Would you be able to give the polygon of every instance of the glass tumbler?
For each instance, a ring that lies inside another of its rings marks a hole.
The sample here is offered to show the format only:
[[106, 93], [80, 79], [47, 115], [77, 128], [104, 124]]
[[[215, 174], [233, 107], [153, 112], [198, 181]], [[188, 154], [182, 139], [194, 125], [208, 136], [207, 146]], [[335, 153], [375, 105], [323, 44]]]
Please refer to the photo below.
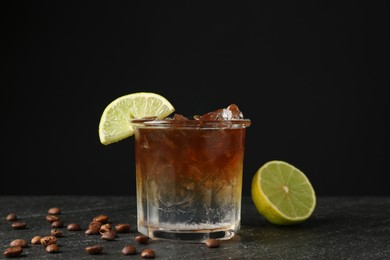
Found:
[[245, 130], [250, 124], [250, 120], [246, 119], [234, 120], [183, 120], [165, 119], [163, 120], [133, 120], [135, 135], [136, 180], [137, 194], [137, 226], [139, 232], [153, 239], [165, 239], [195, 242], [204, 242], [207, 238], [230, 239], [240, 230], [243, 167], [245, 136]]

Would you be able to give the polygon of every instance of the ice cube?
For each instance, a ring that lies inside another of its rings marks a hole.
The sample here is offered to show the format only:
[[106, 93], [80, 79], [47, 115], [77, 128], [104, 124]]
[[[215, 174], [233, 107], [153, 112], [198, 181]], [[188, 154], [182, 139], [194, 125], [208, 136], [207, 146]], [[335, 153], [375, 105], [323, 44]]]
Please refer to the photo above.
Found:
[[231, 105], [224, 109], [223, 110], [226, 114], [227, 115], [223, 118], [226, 120], [239, 119], [243, 119], [244, 117], [244, 116], [236, 104], [231, 104]]
[[244, 118], [242, 113], [239, 109], [237, 105], [233, 104], [232, 104], [227, 107], [228, 108], [218, 109], [216, 110], [205, 114], [201, 116], [200, 115], [196, 115], [195, 114], [194, 119], [199, 120], [227, 120], [242, 119]]
[[188, 118], [180, 114], [174, 114], [173, 119], [174, 120], [190, 120]]

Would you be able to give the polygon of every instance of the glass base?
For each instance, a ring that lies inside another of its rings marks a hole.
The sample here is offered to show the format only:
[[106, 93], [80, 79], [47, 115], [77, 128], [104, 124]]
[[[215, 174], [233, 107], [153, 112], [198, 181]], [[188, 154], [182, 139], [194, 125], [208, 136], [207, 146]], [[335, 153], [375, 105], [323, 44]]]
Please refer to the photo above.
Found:
[[230, 239], [234, 236], [236, 232], [232, 230], [198, 230], [194, 231], [182, 230], [164, 230], [157, 228], [152, 228], [148, 227], [138, 226], [138, 230], [140, 233], [149, 237], [152, 239], [165, 240], [171, 240], [187, 242], [192, 243], [201, 243], [205, 242], [208, 238], [213, 238], [221, 240], [226, 240]]

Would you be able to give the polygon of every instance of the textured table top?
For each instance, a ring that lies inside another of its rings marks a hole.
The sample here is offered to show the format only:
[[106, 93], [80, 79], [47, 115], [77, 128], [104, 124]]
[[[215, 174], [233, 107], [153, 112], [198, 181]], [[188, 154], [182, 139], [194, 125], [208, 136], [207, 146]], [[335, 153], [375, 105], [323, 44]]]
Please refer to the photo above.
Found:
[[[48, 254], [41, 245], [29, 245], [19, 257], [25, 259], [122, 259], [135, 258], [142, 259], [139, 253], [142, 249], [150, 248], [155, 251], [156, 259], [390, 259], [390, 197], [319, 197], [315, 211], [311, 218], [299, 225], [286, 227], [275, 226], [269, 223], [258, 214], [250, 198], [244, 196], [242, 208], [242, 223], [240, 233], [231, 240], [222, 242], [220, 248], [208, 248], [203, 244], [163, 241], [151, 241], [145, 245], [138, 245], [133, 239], [139, 234], [136, 230], [136, 206], [135, 197], [58, 196], [0, 196], [0, 248], [2, 252], [9, 247], [9, 243], [15, 239], [25, 239], [30, 243], [31, 238], [37, 235], [45, 236], [50, 234], [51, 226], [45, 219], [48, 209], [52, 207], [59, 207], [63, 210], [59, 216], [64, 223], [65, 227], [60, 229], [65, 235], [58, 240], [60, 251], [55, 254]], [[128, 223], [132, 225], [132, 232], [125, 234], [121, 234], [113, 241], [102, 240], [99, 235], [85, 235], [84, 231], [93, 218], [101, 213], [110, 217], [110, 222], [114, 225], [120, 223]], [[9, 212], [15, 212], [20, 220], [27, 222], [27, 228], [15, 231], [11, 226], [11, 222], [5, 219]], [[104, 247], [102, 255], [88, 255], [84, 250], [85, 246], [100, 244]], [[134, 245], [137, 249], [138, 254], [134, 256], [125, 256], [120, 253], [121, 249], [128, 244]], [[73, 222], [78, 223], [82, 226], [82, 231], [67, 231], [66, 225]], [[5, 257], [1, 254], [0, 259]]]

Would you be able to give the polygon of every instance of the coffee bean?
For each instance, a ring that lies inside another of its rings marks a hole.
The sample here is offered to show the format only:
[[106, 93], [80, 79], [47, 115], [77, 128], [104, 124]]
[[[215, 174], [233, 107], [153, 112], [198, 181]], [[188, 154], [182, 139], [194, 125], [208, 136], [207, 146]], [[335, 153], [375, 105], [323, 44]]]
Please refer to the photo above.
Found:
[[220, 246], [220, 241], [216, 239], [208, 239], [205, 241], [205, 245], [209, 248], [216, 248]]
[[102, 225], [102, 223], [97, 221], [93, 221], [91, 222], [90, 222], [88, 227], [91, 228], [95, 228], [96, 226], [99, 230]]
[[102, 233], [101, 237], [102, 239], [111, 241], [115, 240], [116, 236], [116, 232], [112, 231], [113, 230], [108, 230], [110, 231], [107, 231], [103, 233]]
[[47, 215], [46, 217], [46, 221], [50, 222], [51, 223], [55, 222], [56, 221], [60, 220], [61, 219], [57, 216], [53, 215]]
[[61, 209], [57, 207], [52, 207], [54, 208], [50, 208], [48, 211], [48, 214], [51, 215], [57, 215], [61, 213]]
[[128, 224], [118, 224], [115, 226], [115, 230], [120, 233], [126, 233], [130, 232], [131, 226]]
[[77, 231], [81, 230], [81, 228], [79, 224], [74, 223], [70, 223], [69, 225], [68, 223], [67, 230], [72, 231]]
[[62, 231], [61, 231], [57, 229], [52, 229], [50, 233], [51, 233], [51, 235], [56, 237], [59, 238], [57, 237], [62, 237], [63, 235]]
[[96, 216], [93, 220], [93, 221], [100, 222], [103, 224], [107, 223], [109, 218], [107, 215], [98, 215], [100, 216]]
[[13, 221], [17, 220], [17, 215], [15, 213], [11, 213], [7, 215], [6, 220], [9, 221]]
[[136, 249], [135, 247], [131, 245], [126, 245], [128, 246], [123, 247], [121, 251], [122, 254], [125, 255], [135, 255], [136, 253]]
[[17, 240], [13, 240], [10, 244], [11, 247], [16, 247], [18, 246], [23, 248], [27, 247], [28, 244], [26, 240], [22, 239], [15, 239]]
[[146, 258], [154, 258], [155, 256], [155, 254], [153, 250], [151, 249], [144, 249], [141, 253], [141, 257]]
[[108, 223], [106, 224], [101, 225], [100, 230], [99, 228], [99, 233], [101, 234], [111, 230], [112, 228], [111, 224]]
[[135, 237], [135, 241], [139, 243], [140, 244], [147, 244], [150, 238], [148, 236], [142, 235], [137, 236]]
[[42, 238], [41, 239], [40, 241], [43, 246], [46, 246], [52, 244], [56, 244], [57, 242], [57, 238], [54, 236], [46, 236]]
[[63, 226], [63, 222], [59, 220], [52, 222], [51, 226], [54, 228], [62, 228]]
[[41, 237], [39, 236], [35, 236], [31, 239], [31, 243], [34, 244], [41, 244]]
[[86, 229], [85, 234], [87, 235], [100, 234], [100, 228], [102, 225], [102, 223], [101, 222], [93, 221], [89, 224], [87, 231]]
[[86, 230], [85, 234], [90, 235], [95, 234], [99, 234], [100, 226], [101, 228], [102, 224], [101, 222], [93, 221], [89, 223], [89, 225], [87, 230]]
[[90, 235], [99, 234], [99, 229], [95, 228], [88, 228], [85, 232], [86, 235]]
[[11, 224], [12, 228], [17, 229], [22, 229], [26, 228], [26, 223], [21, 221], [19, 222], [15, 222]]
[[3, 255], [6, 257], [16, 257], [20, 255], [23, 251], [23, 248], [21, 247], [10, 247], [8, 248], [3, 251]]
[[93, 221], [89, 224], [87, 231], [86, 229], [85, 234], [90, 235], [95, 234], [99, 234], [100, 226], [101, 228], [102, 224], [101, 222]]
[[103, 247], [100, 245], [92, 245], [94, 246], [89, 246], [85, 248], [85, 250], [87, 253], [92, 255], [101, 254], [103, 250]]
[[57, 253], [59, 250], [59, 248], [57, 244], [50, 244], [45, 247], [46, 252], [51, 253]]

